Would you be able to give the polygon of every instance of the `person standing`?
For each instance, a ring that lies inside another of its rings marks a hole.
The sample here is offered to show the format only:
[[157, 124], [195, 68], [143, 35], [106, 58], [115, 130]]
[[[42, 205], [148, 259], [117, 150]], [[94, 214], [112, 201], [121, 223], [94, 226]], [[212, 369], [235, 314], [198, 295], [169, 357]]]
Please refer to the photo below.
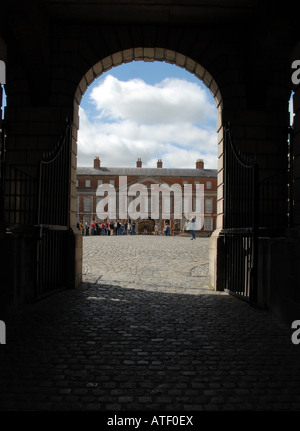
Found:
[[83, 235], [83, 223], [81, 219], [79, 222], [79, 226], [80, 234]]
[[170, 226], [168, 222], [167, 221], [164, 227], [164, 232], [165, 236], [170, 236]]
[[115, 222], [111, 221], [109, 226], [110, 232], [110, 236], [113, 236], [114, 228], [114, 223]]
[[196, 239], [195, 234], [195, 224], [196, 222], [195, 217], [192, 217], [190, 220], [190, 228], [191, 236], [191, 240]]
[[120, 222], [119, 219], [116, 223], [116, 235], [122, 235], [122, 227]]
[[132, 220], [131, 225], [131, 235], [135, 235], [136, 234], [135, 229], [136, 225], [134, 220]]

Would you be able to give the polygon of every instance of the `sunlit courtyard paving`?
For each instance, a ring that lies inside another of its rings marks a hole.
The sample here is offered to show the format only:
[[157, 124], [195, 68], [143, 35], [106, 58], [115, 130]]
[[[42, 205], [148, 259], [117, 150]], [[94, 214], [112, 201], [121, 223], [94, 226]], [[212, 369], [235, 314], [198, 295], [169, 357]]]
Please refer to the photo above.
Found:
[[187, 236], [173, 236], [126, 235], [122, 236], [93, 236], [83, 237], [83, 280], [89, 282], [103, 282], [121, 285], [126, 287], [168, 292], [174, 292], [178, 291], [195, 293], [209, 290], [208, 279], [208, 264], [209, 238], [199, 238], [192, 240]]

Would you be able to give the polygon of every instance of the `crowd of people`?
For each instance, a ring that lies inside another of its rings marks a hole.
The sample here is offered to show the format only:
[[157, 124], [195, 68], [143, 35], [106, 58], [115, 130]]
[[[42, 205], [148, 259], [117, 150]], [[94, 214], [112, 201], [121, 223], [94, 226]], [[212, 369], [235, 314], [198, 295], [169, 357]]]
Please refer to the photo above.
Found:
[[[136, 222], [133, 220], [123, 221], [117, 220], [108, 222], [104, 221], [92, 221], [90, 224], [87, 220], [84, 224], [81, 219], [77, 224], [77, 228], [81, 231], [79, 232], [84, 236], [92, 236], [107, 235], [111, 236], [116, 235], [136, 235]], [[143, 227], [143, 234], [153, 233], [155, 235], [159, 235], [159, 229], [157, 224], [154, 224], [150, 232], [148, 232], [149, 227], [145, 224]], [[192, 218], [189, 222], [189, 227], [185, 228], [190, 231], [191, 239], [196, 239], [195, 234], [195, 219]], [[170, 223], [166, 222], [163, 229], [163, 236], [171, 236], [171, 228]]]
[[77, 226], [83, 236], [87, 236], [92, 235], [92, 236], [103, 235], [136, 235], [136, 225], [135, 221], [112, 221], [108, 222], [102, 221], [93, 221], [90, 223], [87, 221], [83, 224], [82, 220], [80, 220]]

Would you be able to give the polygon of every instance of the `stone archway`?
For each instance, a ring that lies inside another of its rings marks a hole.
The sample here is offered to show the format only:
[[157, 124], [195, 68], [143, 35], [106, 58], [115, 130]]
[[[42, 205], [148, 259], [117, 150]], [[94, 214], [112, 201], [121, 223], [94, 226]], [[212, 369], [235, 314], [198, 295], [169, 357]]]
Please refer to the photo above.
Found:
[[[101, 60], [88, 70], [81, 80], [76, 90], [74, 101], [73, 126], [72, 129], [72, 150], [71, 197], [71, 203], [70, 224], [75, 227], [76, 221], [75, 201], [76, 193], [76, 174], [77, 138], [79, 127], [79, 108], [82, 97], [90, 84], [102, 74], [117, 66], [134, 61], [141, 61], [150, 62], [159, 61], [174, 64], [184, 69], [193, 74], [205, 84], [214, 99], [217, 109], [217, 120], [216, 129], [218, 137], [218, 164], [217, 209], [217, 228], [215, 232], [212, 236], [212, 243], [210, 255], [210, 277], [212, 288], [219, 289], [217, 281], [217, 247], [216, 243], [223, 225], [223, 133], [222, 114], [223, 102], [220, 90], [216, 82], [207, 69], [191, 58], [173, 50], [161, 48], [138, 47], [124, 50], [108, 56]], [[79, 250], [76, 254], [76, 273], [78, 277], [81, 273], [82, 248], [79, 244]]]

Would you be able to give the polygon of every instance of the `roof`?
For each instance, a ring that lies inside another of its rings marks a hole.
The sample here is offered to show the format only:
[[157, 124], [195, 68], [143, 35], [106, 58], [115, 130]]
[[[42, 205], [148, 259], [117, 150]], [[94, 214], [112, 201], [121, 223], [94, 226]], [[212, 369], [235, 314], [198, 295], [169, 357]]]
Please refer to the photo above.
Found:
[[160, 177], [164, 176], [169, 177], [207, 177], [205, 178], [213, 177], [217, 177], [217, 169], [205, 169], [171, 168], [121, 168], [123, 167], [115, 168], [111, 168], [101, 167], [98, 169], [86, 167], [77, 167], [77, 175], [90, 176], [144, 176], [142, 177], [151, 176], [156, 176]]

